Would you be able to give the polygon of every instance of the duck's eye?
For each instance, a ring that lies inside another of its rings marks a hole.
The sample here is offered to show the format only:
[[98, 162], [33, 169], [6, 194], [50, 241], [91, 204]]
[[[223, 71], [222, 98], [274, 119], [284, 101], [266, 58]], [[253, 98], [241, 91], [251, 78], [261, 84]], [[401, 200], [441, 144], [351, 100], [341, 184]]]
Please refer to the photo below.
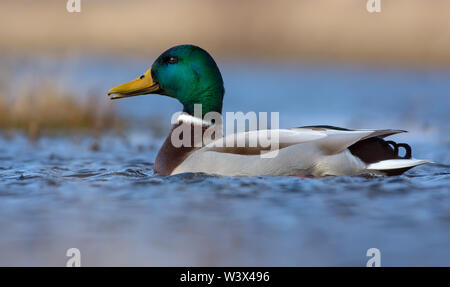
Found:
[[139, 78], [140, 80], [141, 78], [141, 80], [145, 78], [145, 75], [141, 75]]
[[170, 56], [172, 57], [169, 57], [168, 62], [169, 64], [173, 64], [178, 62], [178, 58], [174, 56]]

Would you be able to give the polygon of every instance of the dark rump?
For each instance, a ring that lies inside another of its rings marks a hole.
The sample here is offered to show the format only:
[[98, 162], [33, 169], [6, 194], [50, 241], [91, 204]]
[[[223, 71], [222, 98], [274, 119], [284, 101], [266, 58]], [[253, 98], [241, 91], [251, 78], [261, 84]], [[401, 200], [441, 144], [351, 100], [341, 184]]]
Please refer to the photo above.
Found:
[[[373, 137], [358, 142], [352, 145], [348, 148], [353, 155], [356, 156], [364, 162], [368, 164], [378, 162], [383, 160], [396, 159], [410, 159], [412, 155], [410, 145], [403, 143], [396, 143], [392, 141], [386, 141], [379, 137]], [[400, 148], [403, 148], [405, 152], [404, 156], [399, 156]]]

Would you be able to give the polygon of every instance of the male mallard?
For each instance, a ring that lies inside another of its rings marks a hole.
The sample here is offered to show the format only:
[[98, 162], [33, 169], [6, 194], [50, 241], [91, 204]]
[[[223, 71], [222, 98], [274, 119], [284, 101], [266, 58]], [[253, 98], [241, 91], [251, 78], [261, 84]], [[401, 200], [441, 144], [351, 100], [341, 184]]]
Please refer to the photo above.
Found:
[[[187, 172], [202, 173], [229, 176], [281, 175], [288, 176], [312, 175], [318, 177], [368, 174], [383, 175], [398, 175], [417, 165], [429, 163], [425, 160], [411, 159], [411, 147], [406, 144], [398, 144], [392, 141], [386, 141], [382, 138], [405, 131], [399, 130], [353, 130], [327, 126], [308, 126], [290, 129], [278, 129], [279, 143], [275, 157], [261, 157], [261, 147], [232, 147], [217, 145], [212, 142], [198, 144], [198, 140], [191, 141], [191, 145], [181, 146], [174, 145], [171, 139], [176, 128], [183, 124], [204, 133], [212, 123], [194, 116], [194, 104], [202, 104], [202, 116], [210, 112], [221, 113], [224, 90], [222, 76], [214, 60], [205, 50], [193, 45], [179, 45], [171, 48], [158, 57], [149, 70], [135, 80], [111, 89], [108, 93], [114, 99], [147, 94], [160, 94], [175, 98], [183, 104], [183, 113], [179, 117], [156, 157], [154, 172], [165, 176]], [[267, 130], [243, 132], [239, 135], [247, 143]], [[406, 151], [403, 157], [399, 156], [399, 147]], [[227, 135], [222, 140], [231, 136]]]

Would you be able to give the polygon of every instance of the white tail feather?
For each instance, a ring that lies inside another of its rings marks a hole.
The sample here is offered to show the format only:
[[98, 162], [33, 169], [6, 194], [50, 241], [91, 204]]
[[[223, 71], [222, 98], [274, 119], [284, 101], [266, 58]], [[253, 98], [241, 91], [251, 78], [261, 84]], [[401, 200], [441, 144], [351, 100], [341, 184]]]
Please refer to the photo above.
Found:
[[404, 168], [412, 167], [424, 164], [431, 163], [433, 162], [427, 160], [413, 159], [388, 159], [390, 160], [385, 160], [370, 164], [367, 167], [368, 170], [388, 170]]

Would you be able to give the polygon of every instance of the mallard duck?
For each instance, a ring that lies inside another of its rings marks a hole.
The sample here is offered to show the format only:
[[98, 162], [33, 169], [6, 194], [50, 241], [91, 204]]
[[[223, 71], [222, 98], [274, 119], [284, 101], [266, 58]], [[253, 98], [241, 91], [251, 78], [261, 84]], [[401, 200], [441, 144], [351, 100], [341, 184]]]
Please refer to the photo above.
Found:
[[[413, 167], [430, 162], [412, 158], [410, 145], [383, 140], [385, 137], [406, 131], [393, 129], [375, 130], [353, 130], [325, 125], [301, 127], [277, 130], [279, 143], [276, 150], [264, 151], [275, 154], [271, 156], [261, 156], [264, 148], [260, 146], [251, 146], [246, 144], [268, 130], [251, 131], [214, 138], [209, 143], [191, 139], [190, 145], [179, 146], [172, 143], [175, 130], [182, 125], [186, 125], [193, 129], [199, 129], [203, 134], [209, 127], [221, 124], [206, 120], [203, 116], [210, 112], [221, 113], [223, 99], [225, 91], [222, 77], [218, 67], [211, 55], [202, 48], [192, 45], [180, 45], [171, 48], [160, 55], [146, 72], [134, 80], [111, 89], [108, 93], [111, 99], [116, 99], [147, 94], [159, 94], [177, 99], [183, 106], [183, 111], [177, 119], [157, 155], [154, 166], [155, 173], [165, 176], [189, 172], [194, 173], [203, 173], [224, 176], [256, 176], [260, 175], [305, 176], [321, 177], [326, 176], [350, 176], [368, 174], [386, 176], [399, 175]], [[216, 144], [220, 140], [227, 140], [231, 135], [244, 139], [246, 146], [232, 147]], [[201, 104], [202, 110], [200, 116], [195, 114], [195, 104]], [[399, 149], [404, 149], [404, 156], [399, 155]]]

